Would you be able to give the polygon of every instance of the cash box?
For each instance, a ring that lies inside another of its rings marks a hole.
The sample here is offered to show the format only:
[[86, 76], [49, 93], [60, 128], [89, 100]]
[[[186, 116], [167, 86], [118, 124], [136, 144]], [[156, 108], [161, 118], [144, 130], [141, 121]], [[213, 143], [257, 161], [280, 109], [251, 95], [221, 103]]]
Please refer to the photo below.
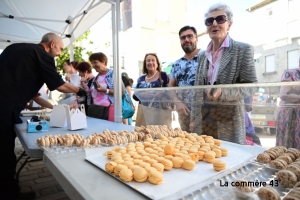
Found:
[[28, 133], [33, 132], [41, 132], [48, 131], [49, 127], [49, 125], [48, 121], [44, 120], [39, 120], [37, 116], [33, 116], [30, 120], [27, 120], [27, 131]]

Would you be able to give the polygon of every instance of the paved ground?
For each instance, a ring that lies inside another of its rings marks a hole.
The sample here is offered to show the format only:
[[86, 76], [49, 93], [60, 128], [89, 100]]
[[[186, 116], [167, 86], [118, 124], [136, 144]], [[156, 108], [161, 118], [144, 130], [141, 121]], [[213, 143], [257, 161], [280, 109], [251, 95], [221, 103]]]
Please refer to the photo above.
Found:
[[[67, 200], [71, 199], [68, 196], [57, 182], [50, 172], [48, 170], [44, 164], [43, 161], [39, 161], [35, 162], [27, 163], [20, 173], [19, 183], [21, 190], [21, 192], [26, 192], [33, 191], [35, 192], [37, 196], [36, 200]], [[22, 146], [18, 145], [17, 145], [15, 149], [15, 154], [16, 152], [17, 158], [23, 151], [23, 150]], [[21, 159], [17, 166], [17, 170], [25, 160], [25, 158]]]

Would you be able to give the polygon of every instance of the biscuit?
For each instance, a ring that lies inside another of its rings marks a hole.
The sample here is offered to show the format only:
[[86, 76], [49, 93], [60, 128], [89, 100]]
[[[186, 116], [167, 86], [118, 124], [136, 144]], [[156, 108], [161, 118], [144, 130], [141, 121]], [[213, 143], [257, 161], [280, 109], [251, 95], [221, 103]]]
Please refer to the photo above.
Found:
[[287, 164], [285, 160], [277, 159], [279, 160], [271, 160], [269, 164], [271, 167], [278, 169], [285, 169], [287, 166]]
[[133, 174], [133, 179], [138, 182], [145, 182], [147, 180], [148, 176], [148, 172], [143, 168], [139, 167], [139, 168], [134, 169]]
[[260, 153], [259, 155], [258, 153], [257, 160], [257, 161], [261, 163], [268, 164], [271, 160], [271, 158], [268, 153]]
[[190, 159], [185, 159], [187, 160], [184, 160], [183, 164], [183, 168], [187, 170], [193, 170], [195, 166], [195, 162], [194, 161]]
[[190, 153], [189, 155], [192, 160], [196, 163], [199, 161], [199, 155], [196, 153]]
[[148, 166], [144, 168], [148, 173], [148, 175], [150, 171], [153, 170], [157, 171], [157, 169], [151, 166]]
[[228, 150], [225, 148], [220, 148], [221, 152], [222, 152], [222, 156], [227, 156], [228, 154]]
[[161, 163], [154, 163], [153, 162], [152, 167], [156, 169], [157, 171], [162, 172], [164, 171], [164, 165]]
[[121, 170], [119, 174], [120, 179], [126, 182], [128, 182], [132, 181], [133, 177], [133, 175], [132, 170], [124, 168], [124, 169]]
[[114, 174], [117, 176], [119, 176], [120, 171], [123, 169], [128, 169], [128, 167], [124, 165], [120, 164], [116, 165], [118, 166], [115, 166], [114, 170]]
[[226, 162], [225, 162], [221, 160], [216, 160], [214, 161], [213, 162], [213, 167], [215, 171], [220, 171], [226, 169]]
[[216, 154], [216, 156], [214, 157], [219, 158], [222, 156], [222, 151], [219, 149], [213, 149], [212, 152], [213, 150]]
[[290, 164], [294, 161], [291, 159], [291, 157], [284, 155], [283, 156], [279, 156], [279, 157], [275, 159], [282, 159], [286, 161], [288, 163], [286, 164]]
[[137, 165], [132, 165], [128, 167], [131, 171], [132, 170], [133, 173], [134, 169], [141, 167]]
[[162, 173], [157, 171], [151, 170], [149, 174], [149, 176], [148, 181], [153, 184], [158, 185], [162, 183], [163, 181], [163, 177]]
[[173, 155], [175, 153], [175, 149], [173, 145], [168, 144], [166, 145], [165, 145], [164, 149], [164, 153], [167, 155]]
[[180, 157], [173, 157], [172, 159], [173, 167], [176, 168], [181, 168], [183, 164], [184, 160]]
[[124, 161], [122, 164], [128, 167], [134, 165], [134, 162], [130, 161]]
[[117, 165], [118, 164], [112, 161], [108, 162], [105, 164], [105, 170], [109, 173], [113, 173], [114, 171], [114, 169]]
[[211, 163], [215, 160], [215, 153], [212, 151], [207, 151], [204, 155], [205, 160], [206, 162]]
[[292, 164], [288, 166], [287, 166], [286, 170], [288, 170], [292, 172], [296, 175], [298, 180], [300, 180], [300, 167], [298, 165], [294, 165]]
[[159, 162], [164, 165], [164, 169], [169, 171], [170, 170], [173, 168], [173, 162], [170, 160], [165, 159]]
[[269, 186], [265, 186], [267, 187], [261, 187], [258, 191], [258, 196], [265, 200], [280, 200], [280, 196], [278, 192], [273, 188]]
[[[254, 190], [254, 188], [250, 185], [252, 184], [248, 184], [248, 181], [243, 179], [239, 179], [233, 182], [235, 182], [235, 187], [240, 190], [244, 192], [253, 192]], [[238, 185], [237, 183], [238, 181]]]
[[276, 173], [277, 178], [280, 184], [284, 186], [285, 187], [292, 187], [296, 184], [297, 180], [297, 176], [292, 172], [288, 170], [280, 170], [280, 171]]

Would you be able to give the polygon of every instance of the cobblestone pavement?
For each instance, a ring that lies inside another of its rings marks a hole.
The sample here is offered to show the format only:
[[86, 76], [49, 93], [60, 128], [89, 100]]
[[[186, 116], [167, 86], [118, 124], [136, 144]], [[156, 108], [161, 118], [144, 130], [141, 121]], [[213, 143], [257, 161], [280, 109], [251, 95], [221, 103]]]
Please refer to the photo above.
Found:
[[[26, 164], [22, 170], [19, 177], [19, 185], [21, 189], [21, 192], [25, 192], [34, 191], [36, 194], [36, 200], [68, 200], [70, 199], [49, 171], [42, 161], [38, 161], [32, 162]], [[22, 145], [16, 145], [15, 154], [19, 157], [23, 151]], [[19, 168], [25, 160], [23, 157], [17, 165], [17, 171]]]

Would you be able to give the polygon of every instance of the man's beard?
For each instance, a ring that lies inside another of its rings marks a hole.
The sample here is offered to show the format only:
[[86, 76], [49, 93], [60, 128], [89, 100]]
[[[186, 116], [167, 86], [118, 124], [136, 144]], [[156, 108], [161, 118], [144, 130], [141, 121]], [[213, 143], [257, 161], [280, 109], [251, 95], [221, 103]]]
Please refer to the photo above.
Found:
[[197, 48], [195, 44], [193, 43], [189, 43], [192, 45], [188, 46], [184, 46], [185, 44], [182, 45], [182, 48], [185, 53], [191, 53], [192, 52]]

